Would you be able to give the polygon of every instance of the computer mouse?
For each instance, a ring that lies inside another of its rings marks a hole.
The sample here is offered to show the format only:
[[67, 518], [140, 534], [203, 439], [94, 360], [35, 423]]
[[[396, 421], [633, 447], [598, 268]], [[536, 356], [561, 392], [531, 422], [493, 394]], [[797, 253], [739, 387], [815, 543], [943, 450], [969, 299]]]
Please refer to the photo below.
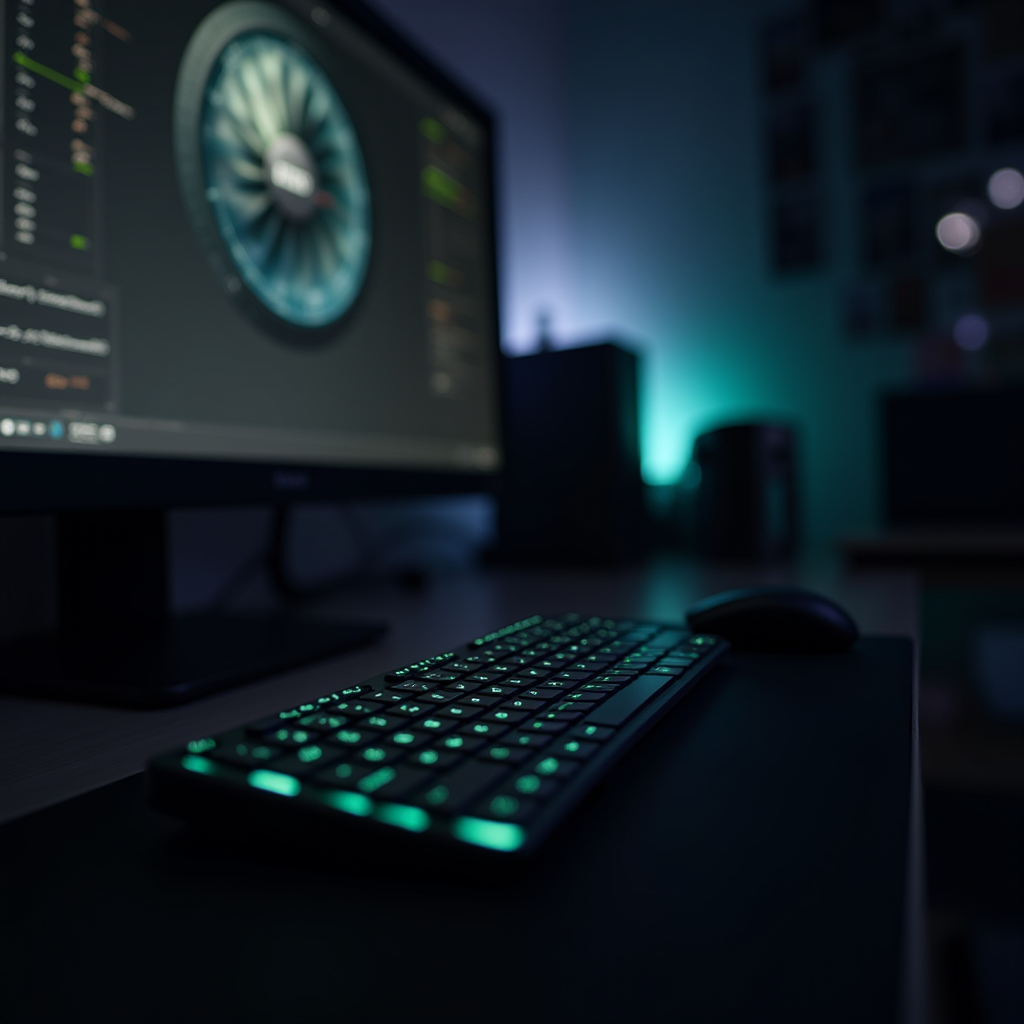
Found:
[[780, 651], [800, 653], [844, 652], [859, 636], [858, 627], [849, 614], [829, 598], [807, 589], [791, 586], [758, 586], [722, 592], [702, 599], [689, 608], [686, 615], [689, 626], [696, 632], [716, 634], [730, 641], [736, 648], [757, 651]]

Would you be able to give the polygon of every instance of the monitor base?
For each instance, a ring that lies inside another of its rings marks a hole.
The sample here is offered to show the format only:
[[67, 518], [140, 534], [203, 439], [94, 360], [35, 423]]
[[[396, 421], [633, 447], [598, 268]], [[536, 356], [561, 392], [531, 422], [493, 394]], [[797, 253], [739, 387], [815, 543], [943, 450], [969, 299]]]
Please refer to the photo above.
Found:
[[0, 663], [3, 667], [0, 692], [129, 708], [156, 708], [181, 704], [253, 679], [325, 658], [373, 641], [387, 630], [384, 624], [338, 622], [283, 612], [247, 615], [201, 614], [171, 617], [157, 624], [111, 627], [85, 632], [38, 635], [6, 642], [0, 648]]

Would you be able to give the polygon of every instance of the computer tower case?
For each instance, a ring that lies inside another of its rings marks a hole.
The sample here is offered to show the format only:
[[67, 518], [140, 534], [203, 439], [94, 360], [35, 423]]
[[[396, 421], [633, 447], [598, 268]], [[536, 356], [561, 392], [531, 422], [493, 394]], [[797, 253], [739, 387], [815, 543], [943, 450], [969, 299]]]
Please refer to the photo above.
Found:
[[640, 467], [637, 390], [638, 356], [615, 343], [608, 342], [505, 359], [507, 473], [499, 503], [499, 539], [497, 551], [499, 559], [568, 564], [616, 564], [637, 556], [644, 548], [644, 506]]

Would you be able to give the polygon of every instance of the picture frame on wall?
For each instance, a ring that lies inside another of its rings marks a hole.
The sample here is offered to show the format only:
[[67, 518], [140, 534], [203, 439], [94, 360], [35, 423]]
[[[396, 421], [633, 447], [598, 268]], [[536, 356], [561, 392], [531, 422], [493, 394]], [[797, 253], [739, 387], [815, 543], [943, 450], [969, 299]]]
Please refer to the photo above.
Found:
[[939, 50], [896, 62], [871, 63], [855, 68], [852, 92], [854, 99], [854, 151], [859, 167], [869, 168], [957, 151], [963, 147], [966, 138], [963, 81], [963, 54], [958, 46], [946, 46]]
[[787, 182], [810, 178], [818, 169], [815, 113], [810, 101], [801, 101], [773, 111], [768, 122], [768, 161], [770, 179], [775, 182]]
[[777, 199], [774, 205], [771, 226], [772, 263], [776, 272], [785, 273], [814, 269], [822, 264], [824, 257], [824, 238], [821, 197], [815, 188], [804, 193]]
[[769, 94], [781, 93], [804, 85], [807, 79], [811, 53], [810, 29], [806, 18], [800, 12], [766, 21], [759, 31], [759, 42], [762, 89]]

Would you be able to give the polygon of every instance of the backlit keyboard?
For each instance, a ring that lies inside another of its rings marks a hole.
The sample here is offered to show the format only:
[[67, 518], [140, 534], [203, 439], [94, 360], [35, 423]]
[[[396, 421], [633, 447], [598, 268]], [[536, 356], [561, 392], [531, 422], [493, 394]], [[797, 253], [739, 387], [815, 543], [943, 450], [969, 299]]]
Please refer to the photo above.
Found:
[[199, 737], [149, 763], [149, 780], [152, 805], [181, 817], [268, 830], [283, 828], [336, 834], [346, 840], [404, 834], [444, 843], [465, 844], [506, 854], [530, 852], [551, 832], [615, 762], [728, 649], [726, 641], [669, 625], [568, 614], [557, 617], [531, 616], [459, 647], [302, 703], [220, 735]]

